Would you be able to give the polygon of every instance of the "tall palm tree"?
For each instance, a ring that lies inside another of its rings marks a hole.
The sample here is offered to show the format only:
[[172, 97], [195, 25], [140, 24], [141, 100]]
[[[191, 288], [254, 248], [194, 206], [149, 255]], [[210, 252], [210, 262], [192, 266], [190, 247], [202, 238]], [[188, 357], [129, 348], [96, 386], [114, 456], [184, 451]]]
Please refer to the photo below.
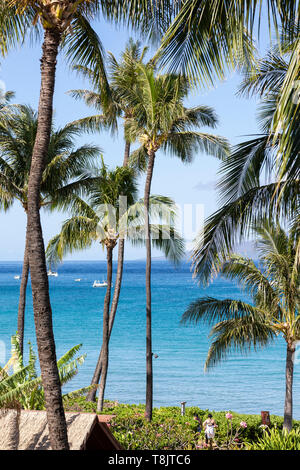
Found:
[[[124, 167], [118, 167], [114, 170], [109, 171], [103, 162], [99, 175], [94, 177], [94, 184], [89, 187], [89, 203], [77, 197], [72, 197], [74, 216], [63, 224], [61, 232], [50, 241], [47, 250], [48, 259], [52, 262], [62, 259], [65, 253], [87, 248], [96, 240], [106, 249], [107, 259], [107, 287], [103, 311], [103, 329], [102, 346], [100, 354], [102, 370], [97, 407], [98, 411], [102, 411], [108, 366], [109, 342], [114, 320], [114, 315], [110, 315], [110, 307], [112, 284], [112, 267], [113, 251], [118, 242], [127, 238], [134, 244], [143, 243], [144, 235], [143, 202], [136, 199], [137, 189], [134, 170]], [[151, 209], [152, 215], [159, 216], [160, 212], [169, 219], [172, 225], [152, 224], [151, 228], [155, 236], [153, 244], [163, 250], [168, 258], [174, 261], [178, 261], [184, 252], [182, 239], [178, 235], [172, 223], [175, 214], [174, 203], [167, 198], [156, 196], [151, 198], [152, 205]], [[124, 204], [124, 196], [126, 200], [126, 208]]]
[[[0, 119], [0, 209], [8, 210], [15, 201], [20, 202], [27, 216], [28, 206], [28, 184], [32, 151], [37, 130], [37, 114], [30, 106], [18, 106]], [[86, 172], [89, 165], [99, 153], [99, 148], [89, 145], [85, 145], [76, 149], [74, 143], [74, 137], [81, 132], [73, 123], [57, 130], [52, 129], [46, 160], [46, 165], [43, 172], [40, 190], [40, 208], [53, 208], [70, 193], [76, 192], [80, 194], [87, 183]], [[23, 263], [18, 312], [18, 327], [19, 347], [22, 355], [23, 349], [26, 292], [29, 272], [29, 264], [28, 249], [26, 244]]]
[[294, 126], [289, 135], [290, 148], [292, 149], [292, 157], [282, 173], [281, 164], [283, 156], [281, 152], [281, 140], [286, 137], [283, 133], [275, 137], [272, 125], [283, 86], [288, 72], [291, 53], [290, 46], [286, 46], [286, 52], [284, 57], [277, 48], [269, 52], [267, 56], [259, 61], [256, 68], [251, 73], [247, 73], [240, 89], [240, 93], [248, 96], [257, 95], [262, 99], [259, 110], [259, 121], [261, 128], [261, 134], [237, 145], [228, 159], [221, 165], [220, 172], [221, 176], [219, 186], [222, 207], [211, 215], [206, 222], [204, 231], [197, 237], [193, 255], [195, 275], [205, 283], [210, 279], [212, 272], [217, 272], [219, 260], [225, 257], [241, 239], [251, 236], [251, 227], [257, 224], [259, 219], [266, 217], [287, 217], [295, 220], [300, 218], [299, 207], [300, 127], [300, 117], [299, 113]]
[[226, 140], [215, 135], [202, 133], [197, 130], [201, 125], [215, 127], [217, 123], [217, 117], [211, 108], [203, 106], [192, 108], [185, 108], [183, 101], [189, 90], [188, 82], [184, 77], [172, 75], [156, 75], [152, 65], [138, 64], [139, 74], [136, 86], [128, 90], [126, 99], [131, 100], [134, 116], [125, 123], [125, 131], [130, 141], [139, 141], [141, 145], [134, 153], [147, 157], [147, 172], [144, 192], [145, 230], [147, 256], [146, 269], [146, 316], [147, 320], [146, 335], [146, 362], [147, 366], [146, 407], [146, 416], [149, 421], [152, 417], [153, 385], [152, 360], [151, 291], [151, 238], [149, 220], [149, 198], [156, 154], [160, 149], [178, 157], [184, 162], [191, 162], [195, 152], [200, 151], [224, 159], [228, 152], [228, 145]]
[[98, 79], [103, 81], [104, 87], [108, 89], [103, 63], [101, 45], [99, 38], [88, 21], [101, 14], [109, 20], [126, 22], [145, 31], [149, 28], [154, 33], [162, 29], [172, 7], [172, 2], [159, 1], [155, 2], [130, 1], [66, 0], [2, 0], [0, 8], [0, 24], [1, 28], [0, 49], [4, 55], [10, 47], [23, 40], [29, 31], [43, 31], [44, 36], [42, 49], [41, 70], [41, 84], [38, 114], [38, 124], [35, 143], [32, 155], [31, 166], [28, 188], [28, 205], [27, 238], [33, 296], [35, 322], [38, 350], [44, 388], [50, 440], [52, 449], [69, 449], [66, 424], [62, 402], [52, 323], [52, 315], [43, 239], [39, 209], [40, 188], [51, 132], [56, 65], [59, 46], [64, 45], [70, 60], [75, 60], [83, 65], [96, 66], [101, 73]]
[[[133, 117], [132, 112], [132, 108], [126, 97], [127, 89], [135, 86], [137, 77], [137, 64], [142, 62], [148, 47], [141, 48], [141, 42], [130, 39], [119, 62], [112, 53], [109, 53], [109, 64], [108, 71], [111, 101], [110, 105], [106, 106], [105, 100], [103, 97], [103, 88], [101, 83], [97, 82], [97, 71], [89, 68], [78, 65], [74, 67], [79, 73], [89, 80], [93, 88], [92, 90], [71, 90], [70, 93], [75, 99], [83, 99], [87, 106], [94, 108], [102, 113], [76, 120], [74, 123], [86, 132], [99, 132], [110, 129], [113, 133], [120, 129], [120, 121], [124, 122]], [[114, 292], [110, 310], [110, 325], [113, 325], [119, 299], [123, 273], [124, 255], [125, 239], [121, 238], [118, 243], [118, 260]], [[129, 163], [138, 170], [144, 169], [144, 162], [140, 157], [136, 160], [133, 158], [134, 152], [130, 159], [131, 144], [129, 140], [124, 136], [125, 143], [124, 147], [123, 166], [127, 167]], [[101, 375], [102, 367], [102, 351], [99, 356], [91, 384], [98, 384]], [[87, 396], [87, 401], [95, 401], [97, 391], [95, 387], [92, 387]]]
[[237, 350], [246, 351], [250, 349], [265, 346], [281, 334], [287, 344], [286, 361], [286, 388], [284, 412], [284, 427], [290, 431], [292, 427], [292, 413], [293, 397], [292, 393], [294, 364], [293, 357], [295, 352], [296, 342], [300, 340], [300, 293], [299, 289], [300, 275], [300, 250], [299, 227], [295, 227], [288, 235], [280, 226], [269, 221], [265, 221], [255, 229], [259, 238], [258, 245], [260, 254], [259, 261], [259, 267], [250, 259], [231, 254], [222, 265], [221, 270], [222, 275], [232, 280], [237, 280], [248, 292], [252, 297], [253, 305], [240, 300], [228, 299], [219, 299], [208, 297], [198, 299], [191, 304], [183, 316], [182, 321], [198, 323], [202, 322], [213, 326], [210, 334], [212, 341], [205, 364], [206, 368], [214, 365], [221, 360], [225, 358], [230, 350]]

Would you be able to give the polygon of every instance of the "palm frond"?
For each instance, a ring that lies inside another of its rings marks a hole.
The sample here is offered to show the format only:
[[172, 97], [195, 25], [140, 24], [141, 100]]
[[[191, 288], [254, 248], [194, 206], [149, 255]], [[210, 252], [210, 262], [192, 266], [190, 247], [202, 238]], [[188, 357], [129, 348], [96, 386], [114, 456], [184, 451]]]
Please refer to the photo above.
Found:
[[229, 254], [228, 258], [226, 259], [221, 268], [221, 274], [230, 279], [237, 279], [240, 283], [246, 287], [250, 294], [254, 294], [257, 289], [262, 288], [269, 291], [274, 294], [273, 289], [268, 279], [264, 273], [260, 269], [260, 267], [256, 266], [253, 260], [247, 257], [236, 254]]
[[[184, 240], [176, 230], [175, 228], [169, 225], [157, 224], [152, 223], [149, 225], [150, 229], [151, 242], [154, 248], [161, 250], [164, 253], [165, 257], [175, 264], [178, 264], [183, 258], [185, 254], [185, 245]], [[145, 226], [136, 226], [130, 226], [127, 232], [127, 236], [133, 246], [145, 246], [146, 241], [145, 230]]]
[[245, 316], [245, 317], [228, 320], [219, 323], [213, 327], [210, 335], [212, 338], [212, 343], [209, 350], [205, 364], [205, 371], [226, 358], [230, 352], [235, 351], [241, 353], [250, 352], [252, 347], [255, 350], [267, 346], [277, 335], [270, 325], [254, 316]]
[[147, 167], [148, 155], [147, 151], [143, 145], [136, 149], [135, 151], [131, 152], [129, 160], [129, 167], [132, 168], [139, 174], [145, 171]]
[[168, 134], [168, 138], [163, 145], [163, 149], [173, 155], [180, 157], [182, 161], [188, 163], [192, 161], [196, 152], [202, 152], [208, 155], [210, 155], [222, 160], [227, 158], [229, 151], [229, 145], [227, 140], [223, 137], [192, 131], [185, 131], [181, 132], [172, 132]]
[[246, 28], [249, 19], [255, 12], [251, 12], [249, 6], [250, 2], [246, 2], [249, 7], [241, 8], [238, 2], [233, 1], [225, 2], [221, 0], [210, 2], [202, 0], [188, 0], [183, 2], [179, 12], [163, 38], [157, 57], [161, 59], [163, 65], [169, 64], [172, 71], [180, 72], [187, 75], [191, 81], [207, 85], [213, 84], [216, 79], [222, 79], [227, 69], [243, 63], [251, 64], [255, 52], [251, 38]]
[[262, 8], [263, 4], [267, 8], [267, 12], [270, 34], [274, 26], [278, 36], [280, 27], [289, 31], [288, 35], [291, 42], [296, 36], [297, 29], [288, 27], [298, 20], [299, 8], [299, 2], [275, 0], [255, 0], [246, 2], [217, 0], [210, 2], [203, 0], [187, 0], [178, 4], [180, 9], [175, 19], [167, 30], [156, 58], [162, 57], [162, 65], [170, 64], [171, 70], [187, 74], [191, 81], [202, 84], [213, 84], [216, 79], [223, 78], [227, 70], [234, 68], [239, 65], [251, 67], [255, 58], [255, 50], [253, 44], [254, 26], [258, 24], [258, 30], [261, 29]]
[[288, 67], [287, 63], [278, 50], [272, 50], [267, 54], [266, 58], [260, 59], [252, 70], [246, 71], [244, 79], [239, 89], [238, 95], [250, 97], [254, 95], [264, 96], [274, 92], [278, 95], [280, 90], [282, 87]]
[[138, 31], [144, 38], [148, 38], [157, 43], [166, 29], [174, 15], [179, 8], [179, 2], [171, 2], [167, 0], [154, 0], [139, 2], [132, 0], [126, 0], [121, 2], [117, 0], [111, 0], [108, 2], [101, 2], [102, 14], [107, 20], [120, 23], [126, 26], [129, 26]]
[[274, 148], [270, 141], [268, 133], [267, 135], [258, 136], [254, 139], [252, 139], [236, 146], [234, 150], [230, 156], [222, 162], [219, 172], [221, 178], [218, 187], [220, 191], [221, 199], [225, 204], [238, 198], [249, 191], [254, 187], [258, 187], [260, 183], [260, 176], [264, 168], [270, 175], [273, 166], [274, 152]]
[[1, 30], [0, 41], [0, 49], [3, 56], [7, 54], [10, 49], [15, 47], [19, 44], [23, 42], [29, 29], [32, 27], [32, 23], [34, 16], [34, 12], [32, 8], [28, 8], [24, 14], [22, 15], [17, 14], [17, 6], [10, 6], [6, 0], [3, 2], [1, 2], [0, 9], [0, 26]]
[[63, 46], [66, 51], [66, 56], [72, 65], [79, 64], [85, 67], [86, 66], [95, 71], [94, 78], [94, 85], [102, 88], [102, 96], [103, 102], [109, 105], [110, 99], [110, 90], [107, 78], [104, 62], [104, 51], [99, 37], [86, 17], [78, 11], [72, 23], [72, 34], [67, 34], [63, 39]]
[[287, 72], [285, 76], [276, 110], [273, 121], [273, 130], [275, 140], [280, 134], [280, 147], [279, 151], [281, 156], [279, 167], [280, 180], [287, 177], [299, 178], [300, 172], [300, 132], [299, 128], [300, 116], [300, 102], [299, 98], [300, 82], [300, 69], [299, 65], [300, 41], [298, 37], [292, 53]]
[[201, 323], [209, 325], [213, 325], [217, 322], [224, 322], [224, 321], [240, 319], [246, 317], [254, 317], [261, 320], [264, 318], [264, 311], [248, 303], [239, 300], [227, 299], [220, 299], [209, 297], [203, 297], [191, 303], [183, 315], [181, 321], [182, 324], [191, 323], [196, 324]]
[[97, 237], [96, 229], [97, 227], [97, 220], [82, 216], [75, 216], [64, 222], [61, 232], [49, 241], [46, 251], [46, 256], [47, 260], [50, 265], [56, 264], [64, 258], [65, 254], [88, 248]]
[[[244, 238], [248, 237], [253, 232], [253, 226], [257, 226], [260, 220], [275, 212], [279, 216], [284, 215], [288, 218], [292, 216], [294, 212], [299, 206], [299, 181], [292, 181], [288, 183], [281, 183], [278, 190], [277, 183], [252, 188], [240, 197], [224, 206], [208, 218], [203, 231], [197, 237], [193, 254], [194, 275], [203, 282], [207, 283], [211, 277], [219, 271], [219, 266], [232, 250], [234, 245]], [[279, 196], [281, 202], [278, 206]]]

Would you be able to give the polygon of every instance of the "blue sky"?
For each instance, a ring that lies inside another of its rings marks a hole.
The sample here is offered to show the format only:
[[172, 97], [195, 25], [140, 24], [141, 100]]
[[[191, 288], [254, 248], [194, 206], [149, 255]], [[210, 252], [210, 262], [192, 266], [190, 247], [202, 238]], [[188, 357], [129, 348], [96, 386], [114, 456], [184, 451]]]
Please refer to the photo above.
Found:
[[[215, 158], [197, 154], [192, 164], [184, 165], [177, 159], [158, 153], [155, 166], [152, 189], [152, 194], [162, 194], [173, 198], [182, 208], [184, 204], [195, 206], [203, 203], [205, 218], [217, 208], [217, 196], [214, 186], [216, 181], [219, 164]], [[224, 136], [233, 144], [243, 140], [245, 136], [259, 132], [258, 125], [256, 120], [257, 104], [256, 100], [236, 97], [236, 92], [242, 77], [237, 73], [231, 73], [223, 83], [218, 83], [214, 89], [204, 90], [195, 90], [187, 103], [191, 106], [201, 104], [212, 106], [219, 117], [219, 127], [211, 132]], [[16, 94], [15, 102], [29, 104], [37, 110], [40, 82], [39, 60], [41, 53], [41, 43], [31, 44], [27, 43], [21, 48], [10, 52], [1, 64], [0, 80], [4, 81], [7, 90], [13, 90]], [[54, 102], [56, 126], [61, 126], [73, 120], [92, 114], [93, 110], [65, 94], [69, 89], [88, 88], [88, 84], [69, 69], [64, 60], [63, 54], [60, 54], [57, 69], [57, 76]], [[23, 255], [26, 221], [23, 209], [16, 203], [8, 213], [0, 213], [1, 240], [0, 247], [0, 260], [21, 260]], [[78, 145], [85, 143], [93, 143], [102, 148], [106, 165], [113, 166], [122, 164], [123, 141], [122, 136], [113, 138], [107, 132], [97, 135], [84, 135], [78, 139]], [[110, 51], [118, 57], [130, 36], [135, 37], [126, 29], [118, 28], [104, 22], [96, 22], [95, 26], [106, 51]], [[67, 214], [42, 212], [42, 220], [45, 243], [59, 231], [62, 221], [67, 218]], [[74, 254], [66, 259], [80, 260], [85, 259], [91, 260], [104, 259], [104, 253], [98, 243], [87, 251]], [[128, 245], [126, 251], [126, 259], [137, 259], [144, 258], [144, 250], [133, 248]], [[269, 39], [267, 29], [261, 33], [260, 50], [264, 49]], [[144, 180], [142, 176], [140, 187], [142, 192]], [[159, 256], [158, 252], [154, 250], [154, 256]]]

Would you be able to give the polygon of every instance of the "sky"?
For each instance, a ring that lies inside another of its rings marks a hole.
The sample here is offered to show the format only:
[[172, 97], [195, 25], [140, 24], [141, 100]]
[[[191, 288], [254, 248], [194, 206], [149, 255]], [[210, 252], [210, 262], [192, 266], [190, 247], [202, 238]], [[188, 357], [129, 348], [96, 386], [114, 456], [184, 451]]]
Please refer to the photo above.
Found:
[[[204, 217], [208, 216], [218, 208], [218, 197], [215, 187], [218, 176], [219, 163], [215, 158], [201, 154], [195, 154], [193, 163], [185, 165], [178, 159], [167, 156], [159, 152], [156, 159], [152, 187], [152, 194], [161, 194], [173, 198], [185, 215], [185, 230], [184, 235], [187, 240], [187, 248], [191, 249], [191, 243]], [[260, 132], [256, 118], [257, 110], [257, 99], [240, 98], [235, 94], [242, 79], [240, 73], [229, 73], [223, 82], [216, 83], [215, 88], [194, 90], [186, 104], [192, 106], [201, 104], [213, 107], [219, 118], [219, 126], [210, 132], [226, 137], [233, 146], [248, 136]], [[32, 43], [26, 42], [23, 46], [9, 52], [8, 56], [1, 60], [0, 79], [5, 85], [6, 89], [16, 92], [14, 103], [28, 104], [37, 110], [40, 87], [40, 70], [41, 42]], [[56, 128], [76, 119], [93, 114], [94, 110], [68, 96], [67, 91], [72, 89], [89, 88], [89, 84], [70, 69], [61, 53], [58, 60], [54, 105], [55, 112], [54, 116]], [[0, 213], [0, 260], [22, 260], [25, 240], [26, 217], [22, 207], [17, 203], [6, 213]], [[111, 167], [122, 164], [124, 143], [121, 135], [113, 138], [110, 133], [86, 134], [78, 138], [76, 142], [78, 146], [87, 143], [95, 144], [101, 148], [106, 164]], [[118, 58], [130, 36], [136, 38], [128, 29], [118, 28], [103, 21], [96, 21], [94, 26], [101, 39], [105, 50], [110, 51]], [[60, 231], [61, 223], [69, 217], [67, 213], [50, 213], [42, 210], [41, 214], [45, 244]], [[97, 260], [105, 259], [105, 254], [99, 244], [94, 244], [89, 250], [78, 252], [68, 256], [66, 260]], [[143, 248], [133, 248], [127, 243], [125, 254], [127, 259], [141, 259], [146, 256]], [[269, 39], [267, 27], [261, 31], [259, 49], [261, 54], [265, 49]], [[144, 178], [140, 179], [140, 192], [142, 195]], [[160, 256], [159, 252], [154, 249], [153, 256]]]

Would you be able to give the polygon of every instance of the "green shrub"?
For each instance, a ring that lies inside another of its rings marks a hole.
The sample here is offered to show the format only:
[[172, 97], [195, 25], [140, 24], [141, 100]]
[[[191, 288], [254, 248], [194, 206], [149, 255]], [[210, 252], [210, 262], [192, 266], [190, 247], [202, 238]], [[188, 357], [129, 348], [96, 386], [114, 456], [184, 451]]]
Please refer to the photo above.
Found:
[[[145, 406], [140, 404], [120, 404], [113, 402], [105, 401], [103, 414], [110, 414], [115, 415], [109, 427], [116, 438], [125, 449], [154, 450], [188, 450], [205, 448], [204, 444], [205, 438], [203, 429], [200, 433], [197, 432], [198, 422], [194, 420], [194, 414], [198, 415], [203, 422], [207, 417], [209, 410], [202, 410], [197, 407], [187, 407], [185, 416], [181, 416], [180, 407], [168, 407], [154, 408], [152, 422], [148, 423], [145, 418]], [[246, 443], [248, 447], [253, 443], [259, 442], [262, 436], [261, 421], [260, 415], [246, 415], [232, 412], [233, 438], [239, 429], [238, 442], [234, 441], [228, 448], [245, 449]], [[213, 416], [218, 426], [215, 437], [215, 447], [227, 448], [228, 438], [228, 421], [226, 417], [226, 412], [213, 412]], [[83, 396], [69, 401], [66, 409], [87, 412], [96, 412], [96, 403], [88, 402]], [[271, 415], [271, 422], [279, 431], [283, 425], [283, 418]], [[247, 427], [239, 430], [241, 421], [247, 422]], [[300, 422], [294, 422], [294, 428], [300, 430]]]
[[263, 431], [263, 437], [261, 437], [255, 442], [247, 445], [247, 450], [300, 450], [300, 429], [298, 428], [294, 429], [290, 432], [273, 428], [268, 432], [267, 430]]

